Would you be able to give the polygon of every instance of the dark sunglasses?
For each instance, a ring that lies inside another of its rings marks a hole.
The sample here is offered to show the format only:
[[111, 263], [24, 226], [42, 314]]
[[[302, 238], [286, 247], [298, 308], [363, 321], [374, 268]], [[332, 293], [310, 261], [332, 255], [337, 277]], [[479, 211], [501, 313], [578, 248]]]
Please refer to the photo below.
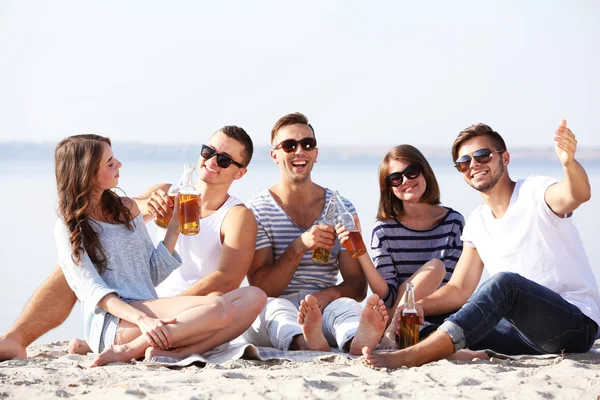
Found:
[[490, 162], [494, 153], [501, 153], [506, 150], [492, 150], [485, 148], [481, 149], [477, 150], [470, 155], [464, 155], [459, 158], [455, 161], [455, 167], [459, 172], [463, 173], [468, 170], [470, 166], [472, 158], [476, 160], [477, 162], [482, 164], [486, 164]]
[[316, 148], [317, 144], [316, 138], [312, 138], [304, 138], [300, 140], [290, 139], [285, 140], [276, 145], [273, 149], [275, 150], [282, 149], [287, 153], [295, 152], [297, 148], [298, 144], [306, 151], [310, 151]]
[[416, 164], [409, 164], [403, 171], [399, 172], [394, 172], [386, 176], [385, 180], [388, 186], [396, 187], [401, 185], [403, 182], [403, 178], [406, 177], [408, 179], [414, 179], [418, 177], [421, 173], [421, 169], [420, 165]]
[[221, 168], [226, 169], [232, 164], [240, 168], [244, 168], [243, 165], [233, 160], [230, 156], [216, 152], [216, 150], [206, 145], [202, 145], [201, 156], [206, 160], [208, 160], [216, 155], [217, 165]]

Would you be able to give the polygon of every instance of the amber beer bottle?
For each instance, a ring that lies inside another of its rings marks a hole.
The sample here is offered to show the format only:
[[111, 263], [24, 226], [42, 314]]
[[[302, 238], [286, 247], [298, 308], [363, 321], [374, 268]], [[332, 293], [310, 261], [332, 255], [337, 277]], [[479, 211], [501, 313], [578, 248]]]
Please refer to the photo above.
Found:
[[400, 325], [398, 329], [398, 342], [400, 349], [408, 347], [418, 343], [419, 339], [419, 317], [416, 309], [414, 297], [414, 286], [412, 283], [408, 283], [404, 297], [404, 308], [402, 311]]
[[362, 238], [362, 236], [355, 222], [354, 217], [346, 207], [338, 191], [334, 192], [335, 203], [337, 210], [337, 222], [346, 227], [349, 232], [349, 237], [343, 244], [353, 258], [357, 258], [366, 253], [366, 248]]
[[184, 167], [184, 177], [182, 186], [179, 191], [180, 195], [179, 199], [180, 203], [180, 215], [181, 233], [189, 236], [198, 234], [200, 230], [200, 218], [199, 197], [199, 193], [194, 184], [192, 175], [195, 168], [193, 165], [188, 163]]
[[[332, 195], [327, 205], [324, 215], [315, 222], [315, 225], [323, 224], [333, 226], [335, 225], [335, 206], [332, 206], [332, 202], [334, 201], [334, 196]], [[331, 249], [319, 248], [313, 249], [312, 256], [312, 260], [317, 263], [322, 264], [326, 264], [329, 260], [331, 253]]]
[[[185, 170], [186, 166], [184, 164], [184, 172], [177, 183], [177, 184], [171, 186], [169, 189], [167, 194], [172, 203], [174, 203], [176, 196], [180, 189], [183, 185], [183, 180], [185, 176]], [[166, 229], [172, 217], [167, 218], [159, 219], [160, 218], [155, 219], [155, 223], [160, 227]]]

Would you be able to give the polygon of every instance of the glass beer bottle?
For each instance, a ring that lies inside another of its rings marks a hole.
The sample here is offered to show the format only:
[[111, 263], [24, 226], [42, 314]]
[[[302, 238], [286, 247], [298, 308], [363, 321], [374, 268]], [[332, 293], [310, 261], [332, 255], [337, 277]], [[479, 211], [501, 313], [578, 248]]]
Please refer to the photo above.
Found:
[[[174, 203], [176, 196], [180, 189], [183, 185], [183, 181], [185, 176], [185, 170], [186, 166], [184, 164], [184, 172], [177, 183], [177, 184], [171, 186], [169, 189], [167, 194], [172, 203]], [[155, 219], [155, 223], [160, 227], [166, 229], [172, 217], [167, 217], [169, 218], [164, 218], [160, 219], [160, 218]], [[173, 208], [171, 206], [171, 211]]]
[[200, 211], [198, 199], [199, 199], [199, 193], [194, 184], [192, 175], [195, 168], [192, 164], [186, 163], [184, 167], [184, 176], [182, 185], [179, 191], [180, 195], [179, 199], [180, 203], [180, 215], [181, 233], [189, 236], [198, 234], [200, 230]]
[[[328, 203], [324, 216], [316, 221], [314, 225], [325, 224], [323, 225], [335, 226], [335, 206], [332, 206], [332, 202], [334, 202], [334, 196], [332, 195]], [[327, 249], [318, 247], [313, 250], [312, 255], [312, 260], [317, 263], [322, 264], [326, 264], [329, 260], [331, 253], [331, 249]]]
[[348, 240], [344, 241], [343, 246], [347, 249], [352, 258], [358, 258], [366, 253], [366, 248], [362, 238], [362, 236], [355, 222], [354, 217], [350, 211], [345, 206], [341, 197], [337, 191], [335, 191], [334, 196], [338, 212], [337, 215], [337, 222], [346, 227], [349, 232]]
[[407, 283], [406, 290], [404, 297], [404, 308], [402, 311], [400, 325], [398, 329], [398, 344], [401, 349], [417, 344], [419, 340], [419, 317], [416, 309], [414, 297], [414, 285], [411, 283]]

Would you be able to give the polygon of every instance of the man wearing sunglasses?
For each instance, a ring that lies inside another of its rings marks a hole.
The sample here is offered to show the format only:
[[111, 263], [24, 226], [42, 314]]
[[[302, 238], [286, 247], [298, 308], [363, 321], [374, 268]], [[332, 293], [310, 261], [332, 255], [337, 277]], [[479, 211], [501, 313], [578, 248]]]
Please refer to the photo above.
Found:
[[[363, 311], [358, 301], [364, 300], [366, 292], [366, 280], [358, 261], [337, 243], [333, 226], [315, 223], [323, 216], [332, 191], [311, 181], [311, 172], [319, 154], [313, 128], [304, 115], [297, 113], [287, 115], [278, 120], [271, 132], [271, 157], [280, 170], [280, 179], [278, 183], [260, 193], [246, 204], [255, 214], [258, 224], [256, 251], [248, 277], [249, 282], [265, 291], [269, 297], [265, 309], [244, 336], [246, 340], [256, 345], [274, 347], [284, 350], [310, 350], [329, 351], [331, 346], [359, 355], [362, 347], [377, 344], [385, 328], [387, 314], [383, 302], [375, 295], [369, 298]], [[311, 257], [313, 250], [319, 248], [331, 249], [331, 255], [326, 264], [317, 264]], [[353, 205], [345, 199], [346, 206], [355, 214]], [[340, 272], [344, 282], [336, 284]]]
[[[226, 126], [213, 134], [202, 148], [198, 163], [198, 180], [197, 185], [201, 198], [201, 231], [198, 235], [180, 237], [177, 244], [177, 250], [184, 263], [156, 288], [159, 296], [225, 294], [239, 287], [249, 268], [254, 254], [256, 223], [253, 213], [238, 199], [227, 194], [231, 184], [244, 176], [253, 152], [252, 140], [242, 128], [235, 126]], [[46, 332], [62, 323], [68, 316], [76, 300], [75, 295], [66, 282], [61, 269], [57, 267], [46, 282], [36, 291], [17, 321], [0, 341], [0, 360], [26, 356], [26, 347]], [[172, 215], [172, 203], [166, 194], [171, 184], [160, 184], [152, 187], [135, 199], [147, 222]], [[264, 306], [266, 297], [258, 290], [243, 291], [241, 299], [247, 308], [236, 318], [247, 318], [249, 325]], [[86, 353], [91, 350], [84, 341], [73, 339], [71, 343], [71, 352]]]
[[[461, 308], [421, 343], [407, 349], [385, 355], [365, 351], [367, 361], [376, 366], [396, 367], [401, 365], [414, 366], [447, 357], [462, 349], [490, 349], [509, 354], [533, 354], [587, 352], [599, 334], [600, 312], [600, 296], [594, 275], [571, 217], [573, 212], [591, 197], [590, 184], [585, 170], [575, 159], [577, 141], [563, 119], [555, 134], [555, 149], [563, 168], [564, 180], [559, 182], [549, 177], [534, 176], [516, 181], [510, 179], [507, 168], [511, 158], [502, 137], [485, 124], [474, 125], [461, 132], [451, 148], [457, 169], [469, 185], [480, 192], [486, 204], [475, 209], [467, 221], [462, 235], [463, 251], [450, 281], [430, 296], [418, 302], [421, 315], [438, 315]], [[485, 266], [492, 276], [476, 290]]]

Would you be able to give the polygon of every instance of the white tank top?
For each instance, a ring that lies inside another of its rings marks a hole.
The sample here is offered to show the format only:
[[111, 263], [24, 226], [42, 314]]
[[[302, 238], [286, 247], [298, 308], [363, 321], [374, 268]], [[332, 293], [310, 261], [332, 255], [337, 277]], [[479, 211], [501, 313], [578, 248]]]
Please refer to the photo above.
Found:
[[[219, 264], [220, 252], [222, 248], [221, 235], [221, 227], [224, 219], [230, 209], [235, 206], [244, 203], [236, 197], [230, 196], [222, 206], [211, 215], [200, 220], [200, 231], [197, 235], [189, 236], [180, 234], [177, 244], [176, 249], [182, 260], [182, 265], [168, 276], [156, 289], [159, 297], [170, 297], [178, 295], [202, 278], [217, 270]], [[167, 230], [158, 228], [157, 240], [163, 240]]]

